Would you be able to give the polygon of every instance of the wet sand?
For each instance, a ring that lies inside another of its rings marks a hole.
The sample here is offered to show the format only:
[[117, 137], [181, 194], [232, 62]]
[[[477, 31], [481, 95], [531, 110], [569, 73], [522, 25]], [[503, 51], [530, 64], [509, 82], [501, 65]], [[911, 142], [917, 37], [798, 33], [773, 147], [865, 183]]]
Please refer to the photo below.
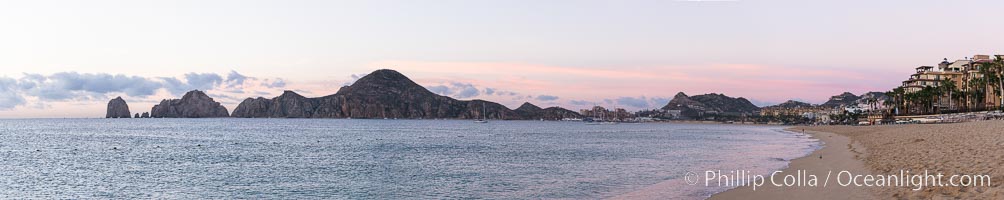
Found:
[[[913, 172], [927, 170], [933, 173], [943, 173], [947, 177], [954, 175], [990, 175], [991, 179], [990, 186], [961, 187], [957, 186], [929, 186], [916, 191], [911, 187], [895, 186], [873, 187], [782, 188], [770, 187], [753, 191], [748, 187], [741, 187], [714, 195], [710, 199], [1000, 199], [1004, 198], [1004, 190], [1001, 186], [1004, 179], [1004, 121], [981, 121], [952, 124], [923, 124], [868, 126], [833, 126], [799, 127], [791, 128], [800, 132], [802, 128], [824, 142], [825, 147], [806, 157], [793, 160], [787, 173], [792, 169], [801, 169], [813, 171], [826, 170], [847, 170], [876, 175], [898, 174], [902, 170], [909, 170]], [[818, 158], [819, 154], [823, 154], [823, 159]]]
[[[867, 152], [859, 143], [852, 143], [848, 137], [833, 133], [805, 130], [808, 134], [824, 143], [823, 147], [804, 157], [792, 160], [787, 169], [783, 169], [777, 177], [783, 177], [787, 175], [796, 175], [800, 169], [809, 174], [817, 174], [821, 180], [828, 171], [837, 171], [846, 170], [858, 174], [863, 174], [869, 172], [860, 158]], [[749, 186], [738, 187], [724, 192], [713, 195], [710, 199], [875, 199], [874, 193], [860, 188], [822, 187], [819, 179], [820, 187], [779, 187], [769, 186], [769, 181], [755, 191]], [[666, 199], [676, 193], [684, 182], [677, 180], [672, 181], [666, 181], [611, 198], [612, 199]], [[802, 127], [788, 128], [787, 131], [802, 132]], [[770, 178], [769, 174], [763, 176]]]
[[[737, 188], [713, 195], [710, 199], [876, 199], [875, 192], [867, 188], [851, 187], [841, 187], [832, 179], [824, 188], [823, 184], [826, 174], [832, 171], [834, 178], [839, 171], [847, 171], [857, 174], [864, 174], [870, 172], [859, 158], [864, 157], [867, 151], [860, 143], [854, 142], [848, 137], [837, 134], [806, 129], [806, 133], [821, 140], [824, 146], [820, 149], [805, 157], [792, 160], [787, 169], [776, 176], [780, 178], [788, 175], [797, 176], [800, 169], [806, 174], [813, 174], [818, 176], [818, 185], [813, 187], [806, 186], [778, 187], [770, 185], [770, 180], [766, 180], [764, 186], [758, 187], [755, 191], [749, 186]], [[795, 127], [787, 130], [801, 132], [802, 127]]]
[[878, 195], [882, 199], [1004, 199], [1004, 190], [1001, 186], [1004, 179], [1004, 121], [981, 121], [975, 122], [948, 124], [917, 124], [862, 127], [837, 126], [812, 127], [807, 129], [832, 132], [848, 136], [855, 141], [860, 141], [870, 152], [863, 160], [872, 171], [879, 174], [888, 174], [897, 173], [902, 169], [914, 171], [921, 171], [925, 170], [943, 173], [947, 177], [953, 175], [962, 175], [983, 174], [991, 176], [991, 186], [975, 187], [926, 187], [918, 191], [914, 191], [906, 187], [881, 187]]

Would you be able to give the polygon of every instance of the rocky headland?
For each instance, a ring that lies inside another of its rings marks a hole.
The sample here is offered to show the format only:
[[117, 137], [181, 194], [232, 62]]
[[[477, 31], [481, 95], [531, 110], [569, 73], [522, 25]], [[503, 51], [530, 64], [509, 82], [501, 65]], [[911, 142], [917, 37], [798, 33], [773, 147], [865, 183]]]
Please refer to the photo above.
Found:
[[130, 118], [130, 112], [127, 104], [125, 100], [120, 97], [112, 99], [108, 102], [106, 112], [106, 118]]
[[285, 91], [282, 95], [269, 99], [261, 97], [244, 99], [233, 112], [233, 117], [250, 118], [358, 118], [421, 119], [478, 119], [482, 118], [510, 120], [531, 119], [544, 119], [555, 120], [567, 116], [578, 117], [576, 112], [556, 107], [534, 110], [512, 110], [498, 103], [481, 100], [459, 100], [436, 94], [419, 85], [397, 71], [386, 69], [381, 69], [368, 74], [351, 85], [342, 87], [335, 94], [313, 98], [305, 97], [292, 91]]
[[[368, 74], [350, 85], [341, 87], [335, 94], [318, 97], [307, 97], [288, 90], [273, 98], [258, 97], [245, 99], [234, 109], [232, 114], [223, 106], [201, 91], [195, 90], [188, 92], [180, 99], [164, 100], [154, 106], [149, 114], [143, 113], [139, 118], [204, 118], [227, 117], [252, 118], [367, 118], [390, 119], [479, 119], [483, 118], [507, 120], [559, 120], [567, 118], [584, 118], [580, 113], [559, 107], [542, 108], [527, 102], [514, 110], [495, 102], [480, 100], [459, 100], [437, 94], [416, 83], [401, 73], [388, 69], [381, 69]], [[742, 117], [757, 115], [761, 109], [743, 97], [730, 97], [723, 94], [712, 93], [693, 96], [681, 92], [676, 94], [672, 100], [662, 107], [660, 116], [666, 116], [675, 119], [706, 119], [710, 116]], [[825, 104], [815, 105], [801, 102], [791, 101], [766, 108], [783, 107], [807, 107], [812, 106], [835, 107], [859, 104], [863, 102], [876, 102], [889, 98], [880, 92], [872, 92], [857, 96], [847, 92], [831, 97]], [[128, 118], [132, 117], [124, 100], [120, 97], [109, 101], [106, 118]]]
[[549, 107], [543, 109], [539, 107], [528, 102], [525, 102], [519, 107], [514, 111], [523, 119], [531, 120], [535, 119], [548, 120], [559, 120], [567, 118], [584, 118], [579, 113], [559, 107]]
[[150, 113], [150, 117], [157, 118], [208, 118], [229, 117], [229, 113], [227, 109], [219, 103], [214, 100], [203, 92], [198, 90], [195, 90], [188, 92], [180, 99], [166, 99], [161, 101], [160, 104], [154, 106]]
[[713, 93], [693, 96], [689, 96], [682, 92], [678, 92], [668, 104], [661, 109], [666, 110], [675, 110], [679, 112], [677, 117], [683, 119], [695, 119], [705, 115], [720, 115], [737, 116], [752, 115], [759, 112], [759, 108], [746, 99], [741, 97], [735, 98], [720, 94]]

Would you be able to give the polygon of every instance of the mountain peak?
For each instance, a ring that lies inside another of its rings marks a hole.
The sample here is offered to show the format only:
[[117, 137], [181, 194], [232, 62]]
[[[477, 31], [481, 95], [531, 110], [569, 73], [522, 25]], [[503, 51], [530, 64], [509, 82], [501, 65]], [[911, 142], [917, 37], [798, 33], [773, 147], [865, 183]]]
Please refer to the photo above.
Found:
[[536, 110], [541, 110], [541, 108], [528, 102], [525, 102], [520, 106], [515, 110], [531, 111]]
[[354, 86], [358, 83], [370, 83], [377, 82], [375, 83], [388, 82], [392, 82], [403, 81], [412, 82], [409, 78], [403, 74], [397, 71], [390, 69], [379, 69], [367, 74], [355, 81]]
[[352, 85], [343, 87], [335, 94], [347, 94], [352, 93], [366, 95], [393, 94], [398, 94], [414, 92], [420, 92], [429, 94], [433, 94], [404, 75], [394, 70], [388, 69], [381, 69], [372, 72], [355, 81]]
[[367, 74], [367, 76], [371, 75], [382, 76], [386, 77], [389, 76], [394, 76], [406, 78], [403, 74], [395, 70], [389, 69], [379, 69]]
[[204, 97], [207, 98], [209, 98], [209, 96], [205, 93], [203, 91], [197, 90], [192, 90], [183, 95], [182, 99], [200, 98], [200, 99]]
[[293, 91], [289, 90], [284, 90], [284, 92], [279, 96], [282, 97], [293, 97], [302, 98], [303, 96]]
[[688, 96], [683, 92], [679, 92], [673, 97], [676, 98], [687, 98]]

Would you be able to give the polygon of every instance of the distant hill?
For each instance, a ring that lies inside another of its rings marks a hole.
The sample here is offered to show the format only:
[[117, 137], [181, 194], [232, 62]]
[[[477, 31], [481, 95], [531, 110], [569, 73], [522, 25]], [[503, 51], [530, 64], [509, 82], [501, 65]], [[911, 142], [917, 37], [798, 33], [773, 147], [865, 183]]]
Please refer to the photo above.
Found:
[[335, 94], [314, 98], [308, 98], [291, 91], [285, 91], [282, 95], [269, 99], [260, 97], [246, 99], [234, 110], [233, 117], [252, 118], [383, 118], [428, 119], [450, 118], [455, 119], [478, 119], [486, 116], [490, 119], [527, 119], [531, 120], [546, 119], [554, 120], [564, 116], [578, 116], [573, 112], [557, 107], [542, 109], [527, 108], [519, 113], [495, 102], [480, 100], [463, 101], [436, 94], [419, 85], [397, 71], [381, 68], [355, 81], [352, 85], [342, 87]]
[[780, 104], [764, 107], [765, 108], [804, 108], [815, 107], [812, 104], [793, 100], [789, 100]]
[[852, 105], [859, 105], [868, 104], [868, 100], [873, 100], [880, 103], [889, 98], [885, 93], [881, 92], [868, 92], [858, 96], [848, 92], [843, 93], [838, 95], [833, 96], [824, 103], [819, 105], [823, 107], [834, 108]]
[[861, 98], [849, 92], [845, 92], [843, 93], [838, 95], [832, 96], [826, 102], [822, 104], [819, 106], [832, 108], [849, 105], [856, 104], [856, 101]]
[[715, 114], [739, 116], [740, 115], [749, 115], [758, 112], [759, 108], [746, 99], [741, 97], [737, 98], [730, 97], [723, 94], [719, 94], [713, 93], [693, 96], [691, 97], [682, 92], [675, 94], [675, 97], [661, 109], [666, 110], [679, 110], [681, 118], [695, 118], [707, 114]]
[[864, 104], [868, 103], [863, 101], [866, 100], [872, 99], [880, 103], [890, 98], [891, 97], [887, 96], [884, 92], [867, 92], [869, 93], [862, 94], [857, 101], [858, 101], [859, 104]]
[[550, 107], [542, 109], [539, 107], [528, 102], [526, 102], [516, 109], [515, 112], [520, 115], [521, 119], [533, 119], [556, 120], [560, 120], [566, 118], [583, 118], [579, 113], [573, 111], [558, 107]]

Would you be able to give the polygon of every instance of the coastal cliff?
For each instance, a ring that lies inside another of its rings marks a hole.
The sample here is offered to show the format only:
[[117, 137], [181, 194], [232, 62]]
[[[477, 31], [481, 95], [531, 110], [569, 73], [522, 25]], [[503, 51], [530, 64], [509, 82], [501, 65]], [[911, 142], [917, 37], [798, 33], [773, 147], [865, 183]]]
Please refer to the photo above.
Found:
[[342, 87], [335, 94], [314, 98], [308, 98], [291, 91], [285, 91], [282, 95], [269, 99], [261, 97], [246, 99], [235, 108], [232, 116], [244, 118], [391, 118], [414, 119], [440, 119], [444, 118], [459, 119], [478, 119], [486, 117], [490, 119], [538, 119], [543, 116], [547, 119], [560, 119], [552, 116], [573, 116], [562, 111], [573, 112], [558, 108], [547, 111], [557, 114], [541, 114], [523, 115], [500, 104], [493, 102], [481, 100], [458, 100], [445, 96], [438, 95], [419, 85], [397, 71], [381, 68], [361, 78], [351, 85]]
[[130, 112], [127, 104], [125, 100], [120, 97], [112, 99], [108, 102], [106, 112], [106, 118], [130, 118]]
[[229, 117], [228, 110], [219, 103], [215, 101], [203, 92], [198, 90], [188, 91], [181, 99], [166, 99], [161, 101], [160, 104], [154, 106], [149, 115], [154, 118], [208, 118]]
[[281, 95], [271, 99], [266, 99], [261, 97], [245, 99], [238, 107], [234, 109], [232, 116], [236, 117], [253, 118], [309, 118], [313, 116], [314, 109], [316, 109], [318, 104], [316, 99], [307, 98], [292, 91], [286, 91]]
[[559, 120], [567, 118], [584, 118], [578, 113], [573, 111], [558, 107], [541, 108], [528, 102], [526, 102], [519, 107], [514, 111], [523, 119], [528, 119]]
[[745, 98], [734, 98], [721, 94], [714, 93], [692, 96], [688, 96], [682, 92], [678, 92], [668, 104], [661, 109], [666, 110], [676, 110], [680, 112], [677, 117], [687, 119], [694, 119], [706, 115], [723, 115], [734, 116], [751, 115], [758, 112], [760, 109]]

